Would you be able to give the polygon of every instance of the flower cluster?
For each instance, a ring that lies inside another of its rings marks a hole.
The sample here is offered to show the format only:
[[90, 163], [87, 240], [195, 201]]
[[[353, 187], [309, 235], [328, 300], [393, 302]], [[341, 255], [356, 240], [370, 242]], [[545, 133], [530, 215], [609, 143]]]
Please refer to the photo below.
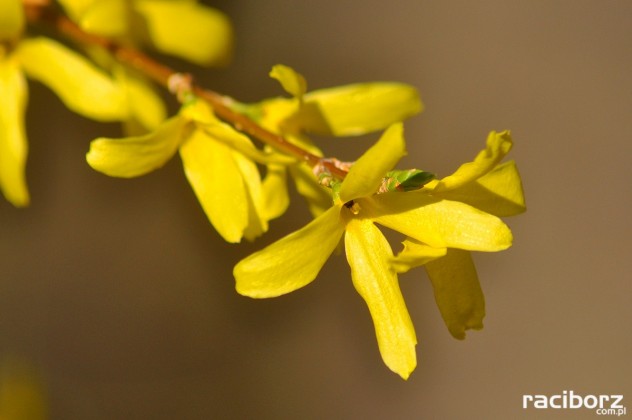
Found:
[[[288, 171], [293, 175], [298, 192], [305, 196], [315, 215], [331, 206], [331, 191], [319, 184], [310, 166], [271, 148], [257, 149], [248, 137], [215, 117], [210, 107], [204, 102], [191, 96], [175, 117], [167, 120], [154, 131], [146, 135], [119, 139], [96, 139], [92, 143], [86, 160], [93, 168], [110, 176], [131, 177], [142, 175], [160, 167], [179, 150], [186, 176], [214, 228], [227, 242], [240, 242], [242, 238], [252, 240], [266, 231], [270, 220], [283, 214], [289, 205], [286, 177]], [[415, 89], [407, 85], [391, 83], [366, 83], [319, 90], [305, 94], [306, 84], [304, 77], [288, 67], [279, 65], [274, 67], [271, 73], [293, 97], [268, 99], [256, 104], [241, 104], [235, 101], [230, 102], [233, 108], [249, 115], [263, 127], [320, 156], [322, 152], [303, 133], [316, 131], [340, 136], [373, 132], [421, 110], [421, 103]], [[262, 179], [255, 163], [266, 165], [266, 176]]]
[[[306, 285], [314, 279], [343, 236], [353, 284], [367, 304], [373, 320], [381, 354], [386, 366], [406, 379], [416, 366], [416, 336], [398, 285], [397, 273], [425, 264], [433, 285], [437, 304], [452, 336], [463, 339], [466, 328], [481, 328], [484, 311], [483, 295], [468, 251], [500, 251], [511, 246], [512, 236], [510, 230], [496, 215], [513, 215], [525, 210], [519, 175], [513, 162], [497, 165], [512, 145], [508, 132], [490, 134], [487, 146], [472, 162], [463, 165], [452, 175], [438, 181], [431, 181], [416, 191], [376, 194], [383, 177], [405, 153], [402, 125], [398, 123], [388, 128], [379, 141], [354, 163], [340, 187], [333, 206], [304, 227], [241, 261], [234, 269], [238, 293], [257, 298], [273, 297], [288, 293]], [[376, 224], [392, 229], [405, 235], [404, 250], [395, 256]]]
[[142, 175], [160, 167], [179, 151], [186, 175], [211, 223], [227, 242], [238, 242], [244, 237], [251, 240], [267, 230], [268, 222], [276, 213], [274, 206], [265, 200], [263, 183], [258, 170], [252, 158], [267, 159], [266, 155], [255, 148], [250, 139], [216, 118], [206, 103], [194, 99], [189, 103], [183, 106], [179, 114], [165, 121], [155, 130], [146, 135], [119, 139], [100, 138], [93, 141], [87, 156], [88, 163], [95, 169], [108, 175], [127, 178]]
[[[465, 330], [482, 328], [484, 299], [469, 251], [500, 251], [511, 246], [511, 231], [498, 217], [517, 214], [525, 210], [519, 175], [514, 162], [500, 163], [513, 144], [508, 132], [490, 134], [485, 149], [472, 162], [464, 164], [453, 175], [435, 181], [423, 171], [404, 171], [425, 177], [411, 188], [399, 188], [408, 180], [389, 175], [405, 152], [402, 120], [422, 110], [422, 103], [413, 87], [392, 83], [366, 83], [307, 92], [305, 79], [291, 68], [278, 65], [270, 72], [293, 97], [268, 99], [256, 104], [230, 103], [233, 108], [249, 116], [263, 127], [320, 156], [321, 152], [305, 133], [340, 136], [357, 135], [385, 129], [381, 139], [349, 168], [344, 181], [328, 181], [326, 189], [307, 165], [270, 148], [256, 149], [249, 138], [216, 118], [205, 103], [193, 98], [181, 108], [181, 112], [148, 135], [121, 139], [96, 139], [86, 157], [93, 168], [112, 176], [129, 177], [143, 174], [161, 166], [179, 149], [186, 175], [215, 229], [229, 242], [238, 242], [244, 237], [250, 240], [266, 231], [270, 219], [281, 215], [287, 207], [286, 172], [292, 173], [298, 192], [306, 197], [315, 219], [304, 227], [241, 261], [234, 269], [237, 291], [250, 297], [263, 298], [285, 294], [311, 283], [343, 237], [354, 287], [366, 302], [374, 322], [379, 347], [384, 363], [406, 379], [416, 365], [416, 336], [398, 285], [397, 273], [424, 265], [434, 287], [437, 304], [451, 334], [457, 338], [464, 338]], [[376, 224], [405, 234], [404, 249], [396, 256]], [[266, 177], [262, 180], [254, 162], [267, 166]]]
[[[120, 65], [98, 49], [88, 49], [84, 55], [51, 38], [39, 36], [32, 37], [25, 31], [26, 19], [23, 3], [19, 0], [3, 0], [0, 4], [0, 188], [8, 201], [19, 207], [29, 205], [29, 195], [25, 177], [25, 168], [28, 148], [24, 124], [24, 116], [27, 103], [27, 90], [26, 77], [39, 81], [50, 88], [70, 110], [80, 115], [99, 121], [121, 121], [130, 131], [139, 132], [156, 127], [165, 118], [165, 109], [161, 99], [142, 76]], [[61, 0], [61, 4], [71, 17], [89, 33], [103, 32], [129, 43], [146, 43], [165, 53], [177, 55], [199, 64], [214, 65], [224, 63], [230, 55], [232, 43], [232, 32], [227, 18], [219, 12], [188, 0], [167, 2], [155, 0], [119, 1]], [[174, 13], [186, 17], [186, 21], [173, 20]], [[174, 31], [174, 22], [181, 22], [182, 30]]]
[[[26, 15], [21, 0], [0, 1], [0, 188], [7, 199], [16, 206], [28, 205], [29, 197], [24, 174], [27, 150], [24, 121], [27, 93], [26, 76], [49, 86], [69, 109], [98, 121], [121, 121], [128, 136], [121, 138], [98, 138], [92, 141], [86, 157], [89, 166], [109, 176], [127, 178], [148, 174], [179, 154], [186, 177], [214, 229], [228, 242], [252, 241], [267, 231], [271, 220], [284, 214], [289, 204], [288, 175], [315, 218], [304, 227], [240, 261], [233, 270], [238, 293], [255, 298], [269, 298], [289, 293], [312, 282], [335, 249], [343, 242], [354, 286], [369, 308], [383, 362], [405, 380], [416, 367], [416, 335], [398, 283], [398, 274], [423, 265], [431, 282], [438, 308], [448, 329], [455, 338], [464, 339], [466, 330], [482, 328], [485, 311], [484, 299], [470, 252], [495, 252], [511, 247], [512, 234], [500, 217], [516, 215], [526, 210], [520, 177], [513, 161], [502, 162], [513, 145], [509, 131], [490, 133], [485, 148], [471, 161], [460, 166], [453, 174], [440, 179], [421, 169], [396, 170], [396, 165], [406, 153], [402, 122], [424, 109], [415, 87], [395, 82], [358, 83], [308, 92], [306, 78], [288, 66], [275, 65], [270, 74], [290, 96], [276, 97], [248, 104], [205, 90], [193, 84], [187, 76], [171, 70], [132, 49], [118, 55], [126, 46], [148, 47], [203, 65], [222, 65], [230, 58], [232, 30], [224, 14], [190, 0], [58, 0], [84, 42], [99, 40], [81, 54], [48, 37], [29, 37], [25, 30]], [[382, 131], [380, 139], [355, 162], [342, 162], [325, 156], [308, 135], [347, 137]], [[158, 81], [176, 95], [182, 106], [176, 114], [167, 119], [165, 108], [148, 79]], [[395, 254], [382, 232], [385, 227], [402, 235], [403, 249]], [[256, 147], [254, 139], [264, 141], [264, 147]]]

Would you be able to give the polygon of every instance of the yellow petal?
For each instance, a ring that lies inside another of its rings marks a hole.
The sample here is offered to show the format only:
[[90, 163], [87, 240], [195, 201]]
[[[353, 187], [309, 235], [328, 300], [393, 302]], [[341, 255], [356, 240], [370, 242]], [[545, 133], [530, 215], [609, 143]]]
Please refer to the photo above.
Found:
[[282, 163], [287, 164], [295, 162], [295, 158], [275, 152], [265, 152], [255, 147], [250, 139], [245, 135], [237, 131], [231, 126], [218, 120], [211, 123], [205, 123], [197, 124], [209, 135], [224, 143], [234, 149], [240, 152], [251, 159], [259, 163], [265, 164], [270, 163]]
[[521, 180], [514, 161], [509, 161], [496, 167], [491, 171], [475, 181], [454, 189], [434, 194], [435, 196], [451, 200], [460, 201], [475, 207], [489, 213], [500, 217], [516, 215], [526, 211], [526, 205]]
[[222, 122], [215, 116], [211, 107], [205, 101], [199, 100], [195, 100], [182, 107], [180, 113], [184, 117], [195, 122], [198, 127], [203, 130], [210, 136], [236, 150], [258, 163], [266, 164], [271, 163], [281, 163], [288, 164], [296, 162], [296, 158], [281, 154], [269, 149], [263, 151], [255, 147], [249, 137], [238, 131], [232, 126]]
[[55, 92], [69, 109], [86, 117], [101, 121], [122, 120], [128, 118], [129, 112], [124, 89], [86, 59], [56, 41], [41, 37], [22, 41], [16, 52], [25, 71], [28, 76], [45, 84]]
[[307, 84], [304, 77], [293, 69], [285, 65], [277, 64], [272, 69], [269, 74], [269, 76], [279, 81], [281, 84], [284, 90], [293, 96], [299, 98], [306, 92]]
[[[204, 131], [209, 136], [225, 144], [231, 148], [239, 151], [245, 155], [254, 159], [261, 159], [266, 160], [267, 156], [253, 145], [249, 137], [236, 130], [234, 127], [219, 120], [215, 115], [212, 108], [205, 101], [199, 100], [195, 101], [183, 106], [180, 112], [182, 116], [195, 122], [199, 129]], [[294, 160], [284, 160], [290, 162]], [[275, 158], [271, 157], [272, 161]]]
[[393, 256], [390, 246], [386, 239], [370, 220], [364, 219], [351, 219], [347, 225], [345, 240], [345, 248], [348, 261], [351, 268], [352, 280], [357, 291], [366, 302], [373, 320], [379, 347], [384, 363], [393, 371], [399, 374], [402, 378], [407, 379], [416, 366], [416, 355], [415, 351], [416, 339], [414, 328], [400, 290], [397, 275], [389, 268], [389, 263]]
[[130, 73], [129, 71], [119, 67], [115, 75], [117, 80], [125, 90], [128, 98], [130, 109], [130, 118], [138, 122], [145, 131], [156, 129], [164, 120], [166, 115], [166, 108], [161, 98], [147, 81]]
[[180, 109], [180, 115], [192, 121], [204, 124], [215, 124], [220, 121], [214, 114], [211, 105], [205, 101], [195, 98], [186, 102]]
[[289, 197], [287, 187], [287, 171], [284, 165], [271, 164], [267, 166], [267, 172], [262, 185], [264, 202], [263, 209], [263, 214], [266, 219], [269, 220], [279, 217], [284, 213], [289, 205]]
[[455, 249], [449, 249], [446, 256], [427, 263], [425, 267], [433, 287], [435, 299], [438, 307], [451, 335], [458, 339], [465, 339], [465, 330], [472, 329], [479, 330], [483, 328], [483, 319], [485, 315], [485, 307], [484, 296], [479, 283], [475, 267], [469, 252]]
[[85, 31], [103, 36], [112, 37], [121, 37], [126, 35], [129, 29], [130, 14], [129, 7], [129, 0], [101, 0], [93, 2], [82, 10], [77, 22]]
[[61, 4], [65, 11], [68, 16], [76, 22], [79, 22], [81, 17], [94, 3], [97, 3], [102, 0], [57, 0], [57, 2]]
[[146, 174], [164, 165], [176, 152], [185, 134], [186, 121], [178, 116], [164, 122], [157, 130], [146, 135], [119, 139], [101, 138], [92, 141], [87, 156], [87, 161], [92, 168], [109, 176], [129, 178]]
[[365, 217], [373, 218], [376, 222], [436, 248], [446, 247], [482, 251], [499, 251], [507, 248], [511, 245], [512, 239], [511, 231], [499, 218], [479, 210], [466, 204], [454, 201], [437, 199], [429, 196], [423, 192], [408, 192], [383, 194], [357, 201]]
[[232, 28], [229, 19], [218, 10], [190, 1], [154, 0], [138, 0], [133, 3], [137, 10], [146, 20], [148, 35], [153, 46], [162, 52], [181, 57], [200, 65], [220, 65], [227, 64], [231, 57], [233, 40]]
[[380, 186], [381, 181], [387, 172], [392, 169], [397, 163], [406, 153], [403, 135], [403, 126], [400, 122], [391, 126], [385, 131], [380, 140], [362, 155], [353, 165], [342, 183], [340, 191], [340, 198], [343, 203], [356, 198], [373, 195]]
[[429, 246], [411, 238], [408, 238], [403, 241], [404, 249], [395, 257], [391, 261], [391, 266], [397, 273], [404, 273], [413, 268], [423, 265], [432, 260], [445, 256], [447, 249], [445, 248], [436, 248]]
[[402, 121], [407, 118], [420, 112], [423, 107], [415, 87], [399, 83], [365, 83], [355, 84], [309, 92], [304, 97], [304, 102], [298, 113], [291, 118], [291, 123], [308, 132], [321, 135], [348, 136], [359, 135], [384, 129], [394, 123]]
[[492, 131], [487, 138], [487, 147], [477, 155], [474, 161], [466, 163], [460, 166], [455, 173], [440, 180], [435, 188], [437, 192], [456, 188], [460, 187], [481, 177], [493, 169], [504, 157], [510, 150], [512, 146], [512, 139], [509, 131], [504, 131], [500, 133]]
[[11, 58], [4, 60], [0, 56], [0, 188], [6, 199], [15, 206], [20, 207], [28, 205], [29, 197], [25, 175], [25, 167], [28, 149], [24, 125], [24, 116], [27, 100], [27, 84], [16, 60]]
[[286, 134], [287, 130], [297, 132], [294, 128], [289, 126], [287, 123], [288, 118], [297, 111], [299, 105], [299, 101], [293, 98], [279, 98], [266, 99], [259, 103], [246, 105], [244, 109], [247, 115], [266, 129], [278, 134]]
[[265, 214], [264, 204], [264, 195], [260, 172], [254, 162], [239, 152], [232, 149], [232, 156], [238, 167], [245, 187], [248, 201], [248, 224], [244, 230], [244, 236], [247, 240], [251, 241], [260, 236], [268, 230], [268, 219]]
[[186, 176], [211, 223], [217, 231], [227, 242], [239, 243], [249, 222], [250, 198], [239, 166], [234, 158], [232, 149], [210, 137], [201, 130], [195, 130], [191, 137], [179, 148]]
[[[244, 232], [245, 239], [252, 240], [268, 230], [268, 220], [279, 215], [284, 211], [288, 203], [287, 192], [285, 186], [275, 182], [275, 175], [271, 176], [267, 183], [266, 190], [262, 184], [260, 174], [254, 162], [294, 162], [294, 159], [289, 159], [277, 153], [266, 153], [256, 148], [248, 137], [237, 131], [231, 126], [220, 121], [213, 115], [211, 110], [201, 101], [185, 107], [182, 112], [186, 116], [195, 120], [199, 129], [216, 141], [223, 143], [233, 151], [233, 158], [238, 165], [248, 193], [249, 213], [249, 222]], [[274, 202], [268, 201], [268, 194], [274, 194]], [[270, 191], [269, 188], [284, 187], [277, 191]], [[275, 207], [270, 207], [272, 203]]]
[[313, 281], [324, 264], [336, 247], [344, 231], [344, 225], [340, 218], [340, 207], [331, 207], [330, 209], [301, 229], [288, 235], [274, 243], [240, 261], [235, 267], [233, 273], [236, 280], [236, 289], [240, 294], [255, 298], [265, 298], [278, 296], [291, 292], [304, 286]]
[[20, 0], [2, 0], [0, 3], [0, 41], [16, 38], [22, 31], [25, 23], [24, 14], [24, 6]]

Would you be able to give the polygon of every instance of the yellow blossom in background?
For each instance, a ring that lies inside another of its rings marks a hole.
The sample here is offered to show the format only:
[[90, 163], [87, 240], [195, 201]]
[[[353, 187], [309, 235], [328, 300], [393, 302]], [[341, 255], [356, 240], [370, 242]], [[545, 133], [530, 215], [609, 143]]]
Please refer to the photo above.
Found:
[[[90, 60], [56, 41], [43, 37], [28, 38], [24, 32], [25, 19], [23, 3], [18, 0], [5, 0], [0, 3], [0, 189], [7, 200], [19, 207], [28, 205], [29, 197], [25, 174], [26, 159], [28, 149], [24, 125], [24, 115], [27, 103], [27, 87], [24, 76], [38, 81], [52, 89], [69, 109], [83, 116], [99, 121], [122, 121], [129, 134], [140, 134], [156, 128], [165, 118], [165, 105], [144, 77], [118, 64], [101, 50], [89, 48]], [[220, 12], [191, 0], [176, 1], [154, 0], [62, 0], [60, 2], [68, 14], [86, 31], [139, 45], [149, 45], [164, 53], [175, 55], [202, 65], [224, 65], [230, 57], [232, 48], [232, 28], [228, 19]]]
[[[226, 65], [232, 56], [233, 40], [233, 32], [231, 22], [222, 12], [190, 0], [59, 0], [66, 12], [85, 31], [139, 47], [149, 46], [163, 53], [173, 55], [203, 66], [219, 66]], [[126, 91], [132, 113], [123, 123], [127, 135], [139, 135], [155, 129], [165, 117], [165, 108], [160, 97], [154, 92], [150, 83], [141, 75], [126, 67], [119, 64], [113, 57], [99, 49], [89, 48], [87, 53], [104, 68], [108, 69]]]
[[[221, 12], [191, 0], [60, 0], [61, 5], [68, 14], [83, 30], [141, 48], [147, 46], [152, 47], [160, 52], [180, 57], [202, 66], [216, 66], [228, 64], [232, 55], [233, 39], [232, 26], [229, 19]], [[124, 122], [125, 133], [129, 135], [139, 135], [155, 129], [165, 117], [165, 108], [160, 97], [154, 92], [151, 85], [143, 76], [120, 64], [111, 56], [100, 49], [88, 48], [88, 53], [101, 67], [108, 69], [126, 91], [132, 113]]]
[[48, 396], [41, 375], [34, 365], [23, 358], [4, 354], [0, 359], [0, 420], [44, 420], [49, 418]]
[[227, 64], [232, 54], [233, 34], [230, 20], [221, 12], [213, 8], [199, 4], [194, 0], [58, 0], [70, 16], [84, 31], [116, 39], [122, 39], [142, 47], [148, 45], [163, 53], [180, 57], [199, 65], [207, 66]]
[[498, 251], [510, 247], [512, 239], [511, 232], [500, 219], [465, 203], [441, 198], [424, 192], [393, 192], [376, 194], [384, 176], [405, 153], [402, 124], [398, 123], [388, 128], [379, 141], [354, 163], [339, 189], [334, 205], [303, 228], [287, 236], [239, 262], [234, 269], [237, 292], [255, 298], [275, 297], [295, 290], [312, 282], [343, 236], [354, 287], [366, 302], [373, 320], [380, 352], [386, 365], [406, 380], [416, 365], [415, 332], [399, 288], [396, 272], [393, 268], [394, 257], [390, 246], [376, 225], [381, 225], [402, 233], [420, 243], [426, 244], [441, 253], [444, 248], [480, 251]]
[[67, 107], [78, 114], [100, 121], [111, 121], [128, 119], [130, 115], [130, 110], [125, 89], [108, 75], [85, 58], [52, 39], [42, 37], [21, 39], [22, 35], [24, 20], [22, 3], [18, 0], [7, 0], [0, 3], [0, 16], [2, 16], [2, 32], [3, 37], [0, 41], [0, 186], [5, 197], [16, 206], [26, 206], [29, 202], [29, 196], [25, 178], [25, 168], [28, 149], [24, 125], [24, 117], [27, 101], [27, 87], [25, 77], [37, 80], [52, 89]]
[[86, 158], [92, 168], [110, 176], [129, 178], [146, 174], [162, 166], [179, 151], [187, 178], [212, 224], [227, 242], [240, 242], [242, 237], [252, 240], [267, 230], [271, 212], [267, 207], [275, 205], [265, 200], [260, 174], [253, 159], [267, 160], [267, 156], [255, 148], [250, 139], [216, 118], [207, 104], [200, 100], [194, 100], [182, 108], [179, 114], [167, 120], [154, 131], [145, 135], [119, 139], [101, 138], [93, 140]]
[[16, 59], [0, 55], [0, 187], [5, 198], [14, 205], [20, 207], [28, 205], [29, 197], [25, 175], [25, 167], [28, 147], [25, 134], [24, 119], [27, 97], [27, 85], [23, 74]]
[[29, 196], [25, 176], [25, 167], [28, 147], [26, 139], [24, 123], [24, 116], [27, 100], [27, 84], [18, 60], [10, 52], [6, 44], [16, 42], [23, 29], [25, 19], [21, 2], [17, 0], [0, 2], [0, 189], [7, 200], [16, 206], [21, 207], [29, 204]]
[[24, 174], [27, 154], [27, 143], [24, 125], [24, 117], [27, 101], [27, 88], [25, 76], [38, 80], [53, 90], [69, 109], [81, 115], [100, 121], [125, 120], [130, 114], [124, 89], [106, 74], [79, 55], [53, 40], [46, 38], [23, 39], [13, 51], [0, 46], [0, 184], [5, 197], [16, 206], [28, 205], [29, 197]]
[[54, 91], [66, 106], [74, 112], [98, 121], [121, 121], [129, 117], [130, 113], [124, 88], [105, 72], [100, 69], [87, 59], [56, 41], [43, 37], [23, 39], [15, 50], [15, 56], [27, 76], [42, 83]]
[[0, 41], [4, 42], [10, 40], [16, 39], [22, 31], [25, 23], [25, 19], [22, 2], [15, 0], [4, 0], [0, 5]]

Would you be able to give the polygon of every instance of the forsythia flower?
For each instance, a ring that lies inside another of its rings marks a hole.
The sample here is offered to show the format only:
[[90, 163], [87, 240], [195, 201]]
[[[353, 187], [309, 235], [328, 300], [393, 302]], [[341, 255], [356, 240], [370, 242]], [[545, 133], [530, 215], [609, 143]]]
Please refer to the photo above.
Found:
[[149, 45], [161, 52], [183, 58], [197, 64], [206, 66], [227, 64], [231, 56], [233, 40], [232, 27], [228, 18], [218, 10], [199, 4], [193, 0], [58, 0], [70, 16], [84, 31], [112, 38], [123, 39], [136, 44]]
[[[470, 253], [465, 250], [423, 243], [408, 237], [404, 242], [404, 248], [392, 262], [392, 269], [401, 273], [418, 266], [424, 266], [432, 285], [437, 305], [450, 333], [457, 339], [464, 339], [466, 329], [482, 329], [485, 312], [484, 298]], [[524, 196], [519, 175], [514, 161], [498, 164], [513, 146], [509, 132], [493, 133], [488, 136], [486, 149], [480, 152], [473, 162], [465, 163], [453, 174], [439, 181], [432, 181], [425, 185], [423, 189], [412, 194], [427, 194], [439, 198], [463, 202], [496, 216], [512, 216], [526, 211]]]
[[53, 90], [69, 109], [79, 114], [100, 121], [126, 120], [131, 113], [127, 98], [127, 90], [87, 60], [61, 44], [47, 38], [20, 39], [24, 25], [24, 15], [22, 2], [18, 0], [5, 0], [0, 3], [0, 187], [5, 197], [16, 206], [26, 206], [30, 200], [25, 178], [25, 167], [27, 152], [27, 144], [24, 125], [24, 116], [27, 100], [27, 88], [25, 75], [41, 82]]
[[[279, 81], [286, 92], [292, 95], [292, 99], [280, 97], [265, 100], [259, 103], [246, 105], [236, 103], [237, 110], [246, 114], [260, 125], [318, 156], [322, 156], [322, 152], [304, 134], [309, 133], [326, 136], [355, 136], [385, 129], [390, 125], [421, 112], [423, 105], [415, 88], [402, 83], [386, 82], [359, 83], [307, 92], [307, 84], [304, 77], [289, 67], [282, 65], [275, 65], [269, 75]], [[331, 201], [329, 191], [317, 182], [310, 167], [300, 162], [288, 167], [299, 193], [307, 199], [310, 209], [315, 216], [329, 208]], [[279, 204], [287, 195], [285, 180], [285, 167], [277, 165], [268, 165], [268, 172], [273, 174], [268, 182], [275, 182], [274, 192], [278, 197]]]
[[266, 156], [255, 148], [248, 137], [236, 131], [230, 126], [218, 120], [204, 101], [195, 100], [183, 106], [179, 114], [165, 121], [154, 131], [146, 135], [119, 139], [100, 138], [92, 141], [87, 160], [91, 167], [110, 176], [129, 178], [142, 175], [161, 167], [179, 150], [187, 178], [212, 224], [227, 242], [239, 242], [243, 236], [250, 241], [267, 230], [270, 217], [258, 169], [252, 159], [266, 160]]
[[[374, 323], [379, 348], [384, 362], [392, 370], [406, 379], [416, 366], [416, 336], [398, 284], [397, 274], [392, 265], [395, 259], [389, 244], [375, 224], [379, 224], [398, 231], [418, 242], [441, 252], [445, 248], [476, 251], [498, 251], [510, 247], [512, 239], [511, 232], [499, 218], [462, 202], [436, 196], [432, 192], [442, 181], [419, 191], [376, 194], [384, 176], [405, 153], [402, 124], [398, 123], [391, 126], [374, 146], [367, 151], [351, 168], [340, 186], [334, 205], [303, 228], [287, 236], [239, 262], [234, 269], [237, 292], [255, 298], [275, 297], [293, 291], [310, 283], [316, 276], [343, 236], [353, 284], [367, 304]], [[444, 180], [449, 184], [449, 177]]]

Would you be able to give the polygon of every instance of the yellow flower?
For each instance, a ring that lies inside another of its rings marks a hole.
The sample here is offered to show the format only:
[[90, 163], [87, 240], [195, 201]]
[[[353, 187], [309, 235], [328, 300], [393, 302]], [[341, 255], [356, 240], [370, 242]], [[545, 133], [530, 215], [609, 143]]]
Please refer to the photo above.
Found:
[[[231, 23], [227, 17], [219, 11], [190, 0], [59, 0], [66, 12], [84, 31], [140, 47], [149, 46], [163, 53], [178, 56], [199, 65], [210, 66], [227, 64], [232, 54], [233, 36]], [[125, 132], [129, 135], [139, 135], [156, 128], [165, 118], [165, 108], [160, 97], [154, 92], [149, 82], [141, 75], [119, 64], [109, 53], [96, 48], [88, 48], [88, 53], [101, 67], [110, 71], [118, 82], [126, 91], [132, 113], [124, 122]]]
[[[424, 266], [433, 287], [435, 300], [449, 332], [457, 339], [465, 339], [465, 331], [469, 329], [482, 329], [485, 312], [484, 298], [473, 261], [469, 252], [461, 249], [456, 249], [439, 243], [425, 242], [410, 238], [404, 240], [404, 248], [391, 263], [393, 269], [398, 272], [405, 272], [417, 266]], [[491, 214], [504, 217], [520, 214], [526, 210], [524, 196], [519, 174], [514, 161], [499, 164], [512, 147], [512, 143], [509, 131], [499, 133], [493, 132], [488, 136], [486, 148], [478, 154], [474, 161], [463, 164], [455, 173], [438, 181], [431, 181], [423, 189], [408, 196], [427, 195], [448, 200], [463, 202]]]
[[40, 371], [30, 362], [21, 357], [4, 353], [0, 359], [0, 419], [21, 419], [44, 420], [49, 418], [49, 410], [48, 393]]
[[216, 118], [207, 104], [200, 100], [194, 100], [182, 108], [179, 114], [165, 121], [154, 131], [146, 135], [119, 139], [101, 138], [92, 141], [86, 158], [91, 167], [110, 176], [128, 178], [142, 175], [161, 167], [179, 151], [187, 178], [213, 226], [227, 242], [239, 242], [243, 237], [252, 240], [267, 230], [270, 211], [267, 206], [273, 205], [266, 201], [259, 172], [252, 158], [265, 160], [266, 156], [255, 148], [250, 139]]
[[25, 18], [21, 1], [14, 0], [10, 1], [4, 0], [0, 5], [0, 42], [17, 38], [22, 31], [25, 23]]
[[[341, 137], [361, 135], [385, 129], [392, 124], [403, 120], [422, 111], [423, 105], [415, 88], [402, 83], [384, 82], [359, 83], [307, 92], [307, 84], [304, 77], [289, 67], [282, 65], [275, 65], [269, 75], [278, 80], [291, 98], [279, 97], [265, 100], [259, 103], [247, 105], [234, 104], [238, 111], [245, 113], [266, 129], [283, 136], [289, 141], [306, 149], [317, 156], [322, 156], [322, 152], [310, 141], [306, 134]], [[294, 181], [297, 191], [306, 198], [312, 212], [316, 216], [329, 208], [331, 200], [328, 190], [321, 186], [313, 175], [312, 168], [305, 164], [297, 163], [288, 167]], [[274, 165], [272, 172], [276, 173], [277, 196], [287, 195], [285, 184], [285, 169]]]
[[353, 285], [367, 304], [374, 323], [379, 348], [384, 363], [405, 380], [416, 366], [416, 335], [398, 285], [397, 275], [391, 266], [394, 257], [389, 244], [375, 224], [386, 226], [433, 247], [485, 251], [498, 251], [511, 246], [511, 232], [500, 219], [466, 204], [425, 194], [395, 192], [375, 195], [385, 175], [405, 153], [402, 124], [398, 123], [388, 128], [379, 141], [364, 154], [351, 168], [347, 176], [340, 186], [339, 193], [334, 205], [303, 228], [287, 236], [239, 262], [234, 269], [237, 292], [255, 298], [275, 297], [292, 291], [311, 283], [344, 235], [346, 254], [351, 270]]
[[14, 205], [19, 207], [29, 205], [29, 196], [25, 176], [25, 167], [28, 148], [25, 133], [24, 118], [27, 96], [27, 88], [25, 79], [19, 67], [17, 60], [0, 56], [0, 187], [6, 199]]
[[197, 64], [206, 66], [227, 64], [231, 56], [233, 40], [232, 27], [228, 18], [218, 10], [203, 5], [193, 0], [59, 0], [70, 17], [85, 31], [111, 38], [125, 39], [136, 44], [149, 45], [161, 52], [183, 58]]
[[115, 81], [87, 60], [61, 44], [48, 38], [40, 37], [29, 39], [20, 39], [24, 26], [23, 6], [20, 0], [7, 0], [0, 3], [1, 28], [0, 49], [0, 187], [5, 197], [16, 206], [26, 206], [30, 201], [24, 173], [28, 148], [24, 124], [24, 114], [27, 102], [27, 87], [25, 76], [39, 81], [53, 90], [66, 106], [76, 113], [100, 121], [126, 120], [131, 114], [127, 89]]
[[292, 134], [309, 133], [339, 137], [344, 136], [356, 136], [384, 129], [392, 124], [403, 120], [422, 111], [423, 105], [415, 88], [406, 84], [394, 82], [379, 82], [359, 83], [307, 92], [307, 85], [303, 76], [287, 66], [275, 65], [269, 75], [279, 81], [287, 93], [291, 94], [293, 98], [275, 98], [264, 101], [257, 105], [261, 114], [260, 122], [270, 130], [284, 134]]

